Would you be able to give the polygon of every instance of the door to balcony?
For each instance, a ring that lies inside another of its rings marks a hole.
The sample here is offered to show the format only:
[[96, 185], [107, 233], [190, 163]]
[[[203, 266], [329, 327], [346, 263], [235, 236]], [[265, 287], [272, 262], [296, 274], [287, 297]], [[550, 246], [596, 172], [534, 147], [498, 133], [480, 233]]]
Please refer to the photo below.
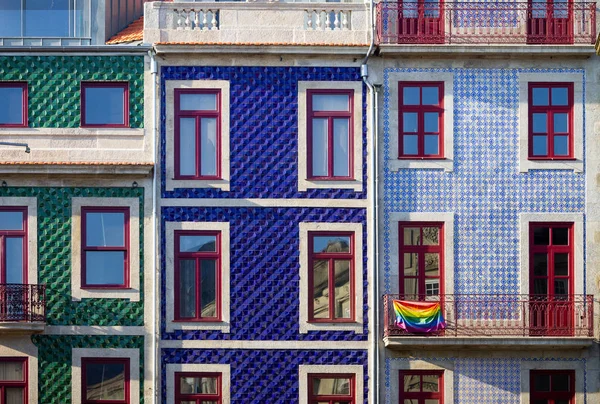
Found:
[[445, 42], [444, 31], [443, 2], [439, 0], [405, 0], [400, 3], [398, 27], [398, 37], [399, 43], [436, 44], [441, 44]]
[[572, 44], [574, 41], [573, 28], [573, 6], [571, 0], [529, 0], [528, 6], [527, 39], [527, 44]]

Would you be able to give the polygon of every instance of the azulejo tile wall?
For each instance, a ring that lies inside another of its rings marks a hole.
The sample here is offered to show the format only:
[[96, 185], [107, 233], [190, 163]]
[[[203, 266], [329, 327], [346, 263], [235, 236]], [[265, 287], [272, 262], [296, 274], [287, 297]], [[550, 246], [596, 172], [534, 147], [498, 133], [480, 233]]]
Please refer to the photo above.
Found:
[[130, 115], [129, 120], [131, 128], [142, 128], [144, 104], [143, 89], [144, 56], [0, 56], [0, 81], [27, 81], [29, 97], [29, 126], [35, 128], [76, 128], [80, 126], [80, 84], [81, 80], [106, 81], [129, 81], [129, 104]]
[[363, 247], [363, 257], [362, 269], [364, 286], [363, 307], [356, 310], [363, 313], [364, 333], [360, 335], [350, 331], [311, 332], [299, 335], [299, 222], [363, 223], [363, 239], [366, 240], [366, 211], [362, 209], [284, 208], [215, 208], [163, 207], [161, 211], [161, 249], [165, 252], [165, 221], [176, 222], [229, 222], [231, 238], [230, 250], [231, 294], [231, 332], [226, 334], [216, 331], [176, 331], [172, 333], [165, 333], [166, 304], [173, 304], [165, 299], [166, 281], [165, 253], [161, 258], [161, 321], [162, 338], [174, 340], [187, 339], [276, 340], [325, 340], [330, 341], [345, 340], [362, 341], [367, 339], [367, 290], [366, 243]]
[[[84, 299], [76, 302], [72, 301], [70, 288], [71, 284], [71, 203], [72, 197], [129, 197], [140, 198], [140, 220], [144, 211], [143, 188], [101, 188], [39, 187], [0, 187], [0, 197], [37, 197], [38, 208], [38, 283], [46, 284], [47, 318], [47, 325], [89, 325], [112, 326], [143, 326], [143, 290], [140, 291], [140, 302], [134, 302], [124, 299]], [[143, 253], [143, 220], [140, 221], [140, 269], [144, 266]], [[140, 285], [143, 285], [143, 271], [140, 271]]]
[[[298, 81], [361, 81], [359, 67], [242, 67], [220, 66], [216, 67], [196, 66], [192, 67], [166, 66], [161, 68], [161, 150], [165, 150], [166, 123], [165, 84], [166, 80], [228, 80], [230, 84], [230, 104], [231, 188], [228, 193], [217, 189], [183, 189], [165, 192], [165, 155], [160, 156], [163, 169], [161, 173], [163, 197], [196, 198], [335, 198], [364, 199], [366, 194], [366, 136], [363, 136], [363, 193], [350, 190], [312, 189], [305, 192], [298, 192], [298, 140]], [[366, 90], [363, 88], [363, 133], [366, 133]]]
[[583, 75], [585, 94], [585, 72], [581, 69], [443, 69], [389, 68], [384, 71], [384, 107], [383, 136], [385, 157], [390, 153], [390, 137], [398, 135], [389, 131], [390, 121], [398, 118], [389, 112], [390, 98], [398, 95], [391, 92], [391, 72], [450, 73], [454, 74], [454, 172], [426, 169], [402, 169], [396, 172], [384, 167], [384, 240], [383, 247], [384, 293], [397, 293], [398, 285], [390, 284], [390, 273], [398, 270], [390, 267], [390, 214], [394, 212], [455, 212], [454, 240], [455, 276], [454, 293], [519, 293], [519, 229], [518, 214], [522, 212], [584, 212], [585, 194], [585, 175], [563, 170], [536, 170], [521, 174], [518, 169], [519, 157], [518, 109], [519, 105], [519, 73], [575, 73]]

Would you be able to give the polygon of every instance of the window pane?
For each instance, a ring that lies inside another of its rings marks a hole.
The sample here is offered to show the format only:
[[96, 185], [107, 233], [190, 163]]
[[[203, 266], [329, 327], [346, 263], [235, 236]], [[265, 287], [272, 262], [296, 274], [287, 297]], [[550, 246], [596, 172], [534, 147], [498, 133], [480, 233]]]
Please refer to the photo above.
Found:
[[534, 289], [533, 293], [537, 295], [547, 295], [548, 291], [548, 287], [547, 280], [546, 278], [542, 279], [535, 279], [534, 282]]
[[23, 212], [6, 211], [0, 211], [0, 230], [23, 230]]
[[547, 114], [545, 113], [534, 113], [533, 115], [532, 113], [533, 121], [533, 132], [536, 133], [547, 133]]
[[437, 135], [424, 135], [424, 154], [427, 155], [438, 155], [439, 153], [439, 136]]
[[125, 214], [121, 212], [106, 212], [98, 213], [88, 212], [86, 215], [86, 246], [101, 246], [105, 247], [112, 246], [125, 247]]
[[569, 294], [569, 280], [567, 279], [555, 279], [554, 282], [554, 294], [557, 295], [565, 295]]
[[47, 0], [25, 0], [25, 36], [34, 37], [69, 37], [69, 25], [70, 13], [69, 6], [70, 0], [54, 0], [50, 2]]
[[217, 175], [217, 130], [216, 128], [217, 122], [216, 118], [201, 118], [201, 140], [200, 138], [201, 155], [200, 163], [201, 169], [200, 174], [204, 176], [213, 176]]
[[9, 361], [0, 361], [0, 381], [24, 381], [23, 365], [23, 361], [17, 361], [13, 362]]
[[436, 375], [423, 375], [422, 377], [423, 391], [426, 392], [439, 392], [439, 377]]
[[333, 176], [346, 177], [350, 176], [349, 167], [350, 156], [349, 149], [349, 120], [344, 118], [345, 119], [334, 119], [333, 122], [334, 129], [333, 130], [333, 159], [334, 169]]
[[569, 154], [568, 136], [554, 136], [554, 154], [557, 156], [568, 156]]
[[216, 260], [201, 260], [201, 317], [217, 317], [216, 298]]
[[179, 122], [180, 123], [179, 130], [179, 143], [180, 159], [179, 163], [180, 175], [185, 176], [192, 176], [196, 175], [196, 128], [196, 118], [181, 118]]
[[85, 367], [86, 374], [85, 378], [86, 386], [86, 398], [89, 400], [125, 400], [125, 365], [121, 363], [88, 363]]
[[424, 114], [424, 131], [427, 132], [439, 132], [439, 113], [435, 112], [427, 112], [425, 113]]
[[20, 2], [16, 1], [5, 1], [0, 3], [0, 37], [21, 37], [21, 11]]
[[413, 228], [405, 227], [403, 231], [404, 236], [403, 239], [403, 244], [406, 245], [421, 245], [420, 238], [420, 228], [417, 227]]
[[24, 388], [20, 387], [7, 387], [5, 388], [6, 396], [6, 404], [22, 404], [24, 401]]
[[213, 235], [180, 235], [179, 238], [179, 252], [216, 252], [216, 241], [217, 237]]
[[411, 299], [411, 297], [407, 297], [407, 295], [419, 295], [418, 285], [417, 280], [416, 278], [405, 278], [404, 281], [404, 291], [405, 299]]
[[403, 105], [420, 105], [420, 88], [418, 87], [404, 87], [403, 90]]
[[124, 89], [121, 87], [85, 87], [85, 123], [89, 125], [100, 124], [124, 124]]
[[534, 377], [534, 390], [538, 392], [549, 392], [550, 390], [550, 375], [546, 374], [535, 374]]
[[555, 113], [553, 114], [554, 124], [554, 132], [557, 133], [567, 133], [568, 131], [568, 114], [566, 113]]
[[569, 243], [569, 228], [553, 228], [552, 231], [552, 244], [555, 245], [568, 245]]
[[440, 258], [438, 253], [425, 253], [425, 276], [439, 276], [440, 274], [439, 258]]
[[221, 392], [219, 392], [218, 377], [180, 377], [180, 388], [182, 394], [217, 394]]
[[403, 154], [406, 155], [417, 155], [418, 153], [418, 137], [415, 135], [408, 135], [406, 133], [403, 137]]
[[312, 126], [312, 176], [328, 176], [328, 146], [327, 119], [313, 119]]
[[532, 105], [537, 106], [545, 106], [549, 105], [549, 95], [548, 88], [533, 88], [532, 91]]
[[551, 88], [552, 105], [555, 106], [567, 106], [568, 104], [568, 90], [565, 86], [564, 88]]
[[405, 112], [402, 114], [403, 120], [403, 131], [406, 132], [413, 132], [413, 133], [418, 131], [418, 114], [414, 112]]
[[19, 237], [8, 237], [5, 239], [6, 247], [5, 257], [6, 267], [5, 271], [6, 283], [11, 283], [20, 284], [24, 283], [23, 274], [23, 238]]
[[180, 260], [179, 263], [179, 316], [182, 318], [196, 318], [196, 305], [197, 283], [195, 267], [195, 260]]
[[335, 284], [335, 318], [351, 318], [351, 306], [350, 283], [350, 260], [335, 260], [334, 270], [335, 278], [334, 280]]
[[403, 391], [406, 392], [419, 392], [421, 391], [420, 380], [420, 376], [416, 375], [404, 375], [404, 380]]
[[351, 380], [347, 378], [313, 378], [313, 394], [318, 395], [349, 395], [351, 388]]
[[438, 105], [439, 103], [439, 88], [437, 87], [423, 87], [422, 90], [422, 105]]
[[217, 108], [217, 94], [191, 93], [180, 93], [179, 98], [180, 103], [179, 106], [180, 110], [185, 111], [215, 111]]
[[440, 228], [436, 227], [423, 227], [423, 245], [439, 245], [439, 234]]
[[403, 254], [404, 258], [404, 275], [407, 276], [418, 276], [418, 254], [416, 253], [405, 253]]
[[[0, 124], [19, 124], [23, 123], [23, 92], [22, 88], [0, 87]], [[0, 15], [5, 11], [1, 11], [2, 6], [0, 6]], [[0, 22], [2, 19], [0, 16]], [[0, 28], [0, 33], [2, 29]]]
[[329, 302], [328, 298], [329, 294], [329, 285], [328, 260], [315, 260], [313, 263], [313, 291], [314, 305], [313, 318], [329, 318]]
[[312, 105], [313, 111], [349, 111], [349, 95], [345, 95], [341, 94], [337, 95], [333, 94], [319, 94], [321, 95], [314, 94], [312, 100], [313, 101]]
[[547, 140], [547, 136], [533, 136], [533, 155], [536, 156], [544, 156], [548, 154]]
[[534, 245], [549, 245], [549, 228], [547, 227], [535, 227], [534, 229], [533, 227], [534, 237]]
[[350, 236], [338, 236], [333, 235], [329, 236], [317, 236], [313, 237], [313, 252], [317, 253], [320, 252], [349, 252], [350, 244]]
[[435, 279], [429, 279], [429, 278], [425, 280], [425, 292], [426, 296], [438, 296], [440, 292], [439, 284], [439, 280], [434, 278]]
[[570, 390], [570, 376], [567, 374], [555, 374], [551, 376], [552, 387], [552, 391], [555, 392], [565, 392]]
[[545, 253], [535, 253], [534, 255], [534, 259], [533, 263], [534, 267], [534, 275], [537, 276], [546, 276], [548, 275], [548, 271], [547, 266], [548, 266], [547, 259], [547, 254]]
[[125, 281], [124, 274], [125, 256], [125, 252], [121, 251], [87, 251], [85, 255], [86, 263], [86, 283], [89, 285], [124, 285]]

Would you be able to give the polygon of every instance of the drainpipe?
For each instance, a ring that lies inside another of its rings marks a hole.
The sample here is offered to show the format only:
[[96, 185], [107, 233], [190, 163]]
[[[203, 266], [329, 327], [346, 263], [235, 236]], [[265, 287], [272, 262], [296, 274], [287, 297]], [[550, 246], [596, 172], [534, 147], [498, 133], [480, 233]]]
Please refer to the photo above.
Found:
[[368, 60], [375, 48], [375, 27], [374, 0], [370, 0], [369, 4], [370, 28], [370, 45], [361, 66], [361, 78], [369, 90], [369, 104], [370, 112], [368, 128], [370, 135], [368, 154], [370, 158], [370, 170], [368, 170], [368, 192], [369, 208], [371, 212], [371, 217], [367, 225], [369, 245], [372, 253], [372, 283], [370, 289], [370, 293], [372, 304], [369, 321], [371, 325], [371, 354], [369, 358], [370, 379], [374, 380], [371, 384], [373, 403], [379, 403], [379, 292], [378, 269], [378, 237], [377, 233], [378, 227], [377, 220], [378, 214], [378, 157], [377, 96], [375, 86], [369, 81]]
[[157, 111], [157, 63], [155, 59], [155, 52], [151, 49], [148, 53], [150, 60], [150, 68], [152, 88], [152, 115], [151, 138], [153, 165], [152, 192], [152, 271], [151, 283], [153, 293], [152, 300], [152, 334], [151, 365], [153, 369], [153, 391], [151, 403], [156, 404], [158, 401], [158, 389], [159, 361], [157, 360], [158, 354], [158, 332], [157, 319], [159, 294], [157, 288], [158, 267], [157, 264], [157, 228], [158, 224], [157, 217], [157, 166], [158, 162], [157, 153], [157, 127], [156, 123]]

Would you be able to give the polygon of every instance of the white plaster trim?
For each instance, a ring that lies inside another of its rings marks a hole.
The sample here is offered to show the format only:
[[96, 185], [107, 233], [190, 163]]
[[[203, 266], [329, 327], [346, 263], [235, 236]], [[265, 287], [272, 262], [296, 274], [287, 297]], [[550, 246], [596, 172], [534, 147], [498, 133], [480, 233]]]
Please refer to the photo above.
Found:
[[[165, 222], [166, 252], [166, 331], [171, 332], [175, 330], [218, 330], [224, 333], [230, 333], [230, 224], [227, 222]], [[176, 322], [174, 319], [175, 286], [174, 273], [175, 263], [174, 240], [174, 232], [178, 230], [215, 231], [221, 231], [221, 322]]]
[[[583, 143], [584, 139], [583, 116], [583, 75], [580, 73], [519, 73], [519, 172], [525, 172], [536, 169], [551, 169], [572, 170], [578, 173], [583, 172]], [[529, 136], [528, 121], [528, 84], [531, 82], [573, 82], [573, 100], [574, 104], [573, 109], [573, 143], [575, 160], [528, 160], [528, 153]]]
[[396, 286], [391, 289], [391, 293], [398, 293], [399, 289], [399, 270], [400, 266], [399, 247], [399, 239], [398, 228], [399, 222], [444, 222], [444, 267], [443, 271], [444, 277], [444, 294], [449, 295], [454, 293], [454, 212], [429, 212], [425, 213], [419, 212], [396, 212], [390, 214], [390, 284]]
[[190, 363], [186, 364], [166, 364], [166, 380], [167, 400], [167, 404], [175, 404], [175, 372], [196, 372], [221, 373], [222, 404], [229, 404], [231, 400], [230, 395], [230, 386], [231, 372], [229, 364], [209, 364]]
[[[229, 81], [223, 80], [166, 80], [166, 160], [165, 164], [166, 172], [166, 190], [171, 191], [178, 188], [216, 188], [226, 191], [230, 191], [230, 85]], [[175, 180], [175, 170], [174, 127], [175, 113], [174, 109], [175, 101], [175, 89], [221, 89], [221, 134], [221, 180]]]
[[81, 366], [82, 358], [130, 358], [130, 380], [129, 385], [130, 399], [129, 403], [139, 403], [140, 397], [140, 376], [139, 372], [140, 366], [140, 353], [139, 349], [131, 348], [72, 348], [72, 355], [71, 380], [71, 394], [72, 404], [81, 404], [82, 393], [81, 374], [82, 373]]
[[[389, 169], [395, 171], [402, 169], [442, 169], [447, 172], [453, 171], [453, 157], [454, 118], [453, 89], [454, 73], [439, 73], [433, 72], [413, 73], [391, 72], [389, 74], [390, 91], [389, 104], [389, 154], [387, 157]], [[435, 160], [413, 159], [415, 160], [398, 159], [399, 141], [399, 85], [399, 81], [406, 82], [416, 81], [414, 82], [432, 81], [443, 82], [444, 86], [444, 113], [443, 120], [444, 129], [443, 137], [444, 159]]]
[[5, 336], [0, 337], [0, 358], [4, 357], [27, 358], [27, 368], [28, 382], [27, 386], [28, 404], [38, 404], [38, 347], [33, 344], [30, 338], [25, 338], [22, 336]]
[[399, 370], [443, 370], [443, 388], [444, 404], [454, 404], [454, 364], [452, 361], [442, 360], [433, 360], [389, 360], [391, 370], [389, 382], [390, 385], [389, 390], [391, 392], [390, 403], [398, 403], [400, 387], [399, 382]]
[[532, 222], [566, 222], [573, 223], [574, 237], [574, 266], [573, 270], [574, 290], [574, 294], [585, 294], [583, 274], [584, 260], [583, 251], [584, 245], [583, 241], [584, 233], [584, 217], [583, 213], [522, 213], [519, 215], [520, 227], [520, 272], [521, 276], [520, 291], [521, 294], [530, 294], [529, 287], [530, 283], [529, 276], [530, 271], [529, 264], [529, 224]]
[[581, 361], [524, 361], [526, 360], [520, 362], [520, 404], [526, 404], [530, 403], [530, 370], [575, 370], [575, 403], [585, 403], [585, 396], [583, 392], [585, 391], [584, 378], [585, 364]]
[[268, 340], [262, 341], [222, 340], [163, 340], [160, 344], [161, 348], [202, 349], [240, 349], [271, 350], [275, 349], [282, 350], [296, 350], [300, 349], [305, 350], [367, 350], [369, 347], [369, 341], [335, 341], [335, 344], [330, 341], [271, 341]]
[[[357, 192], [362, 192], [363, 164], [363, 158], [362, 141], [363, 135], [362, 124], [363, 120], [362, 109], [362, 82], [358, 81], [354, 82], [330, 81], [298, 81], [298, 190], [301, 192], [311, 189], [351, 189]], [[307, 122], [307, 90], [313, 89], [348, 90], [354, 90], [353, 109], [353, 174], [354, 180], [344, 181], [315, 181], [307, 179], [308, 164], [307, 135], [308, 131]]]
[[339, 374], [350, 373], [355, 375], [355, 384], [354, 388], [355, 392], [355, 403], [364, 403], [364, 384], [363, 365], [299, 365], [299, 404], [308, 404], [308, 374]]
[[9, 135], [26, 136], [32, 136], [65, 137], [72, 136], [79, 137], [83, 136], [114, 137], [121, 137], [125, 136], [136, 137], [143, 137], [145, 134], [143, 128], [0, 128], [0, 137]]
[[37, 232], [37, 198], [33, 197], [0, 197], [0, 207], [27, 207], [27, 258], [27, 284], [37, 284], [38, 265], [37, 260], [38, 253], [37, 244], [38, 237]]
[[143, 326], [46, 326], [44, 332], [47, 335], [51, 334], [54, 335], [145, 335], [145, 330]]
[[[311, 331], [339, 330], [348, 331], [353, 331], [358, 334], [363, 334], [363, 318], [364, 314], [362, 309], [363, 293], [363, 237], [363, 227], [361, 223], [301, 223], [299, 225], [300, 280], [300, 286], [299, 299], [300, 303], [299, 312], [299, 334], [305, 334]], [[308, 231], [329, 231], [350, 232], [354, 232], [354, 284], [355, 294], [354, 298], [355, 318], [353, 322], [343, 323], [309, 323], [308, 303], [309, 295], [308, 275], [310, 270], [308, 259], [309, 248], [308, 243]]]
[[[82, 197], [72, 198], [71, 250], [72, 266], [71, 271], [71, 290], [72, 300], [76, 301], [86, 298], [114, 298], [127, 299], [134, 301], [140, 301], [140, 280], [139, 241], [140, 237], [139, 230], [140, 215], [138, 198]], [[129, 249], [129, 272], [130, 284], [128, 289], [81, 289], [81, 266], [81, 207], [129, 207], [130, 244]]]
[[201, 199], [161, 198], [161, 206], [198, 206], [221, 207], [284, 207], [288, 208], [299, 207], [323, 207], [346, 208], [368, 208], [368, 201], [364, 199], [294, 199], [290, 198], [270, 199], [216, 199]]

